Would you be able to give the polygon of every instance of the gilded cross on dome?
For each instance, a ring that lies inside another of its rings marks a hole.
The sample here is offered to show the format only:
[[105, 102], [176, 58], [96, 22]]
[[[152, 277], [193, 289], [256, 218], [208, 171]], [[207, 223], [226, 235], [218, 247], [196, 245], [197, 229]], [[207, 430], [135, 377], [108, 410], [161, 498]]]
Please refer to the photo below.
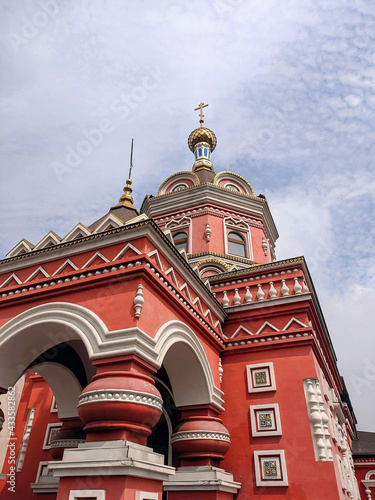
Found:
[[200, 126], [203, 127], [204, 119], [203, 108], [208, 106], [208, 104], [204, 104], [202, 101], [198, 106], [198, 107], [194, 109], [195, 111], [200, 110]]

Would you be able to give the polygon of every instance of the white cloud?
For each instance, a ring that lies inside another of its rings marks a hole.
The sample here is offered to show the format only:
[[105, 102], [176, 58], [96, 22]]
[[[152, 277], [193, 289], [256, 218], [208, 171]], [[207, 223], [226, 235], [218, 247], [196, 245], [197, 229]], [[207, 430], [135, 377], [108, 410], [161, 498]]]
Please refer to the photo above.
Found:
[[[126, 176], [131, 138], [135, 138], [133, 182], [135, 200], [139, 207], [145, 193], [155, 193], [159, 184], [172, 172], [191, 169], [193, 158], [186, 146], [187, 135], [199, 124], [193, 110], [201, 100], [207, 101], [206, 122], [219, 137], [213, 161], [217, 171], [231, 169], [247, 177], [257, 192], [266, 192], [281, 236], [278, 247], [278, 258], [306, 254], [336, 345], [339, 341], [341, 370], [349, 375], [361, 369], [362, 352], [352, 356], [352, 341], [359, 308], [361, 332], [371, 332], [370, 292], [374, 287], [374, 150], [375, 18], [371, 4], [360, 0], [354, 2], [294, 0], [287, 7], [275, 0], [256, 2], [228, 0], [178, 2], [145, 0], [141, 2], [59, 0], [5, 2], [0, 3], [2, 84], [0, 96], [3, 112], [1, 130], [2, 146], [0, 234], [0, 252], [2, 256], [23, 237], [36, 244], [51, 228], [63, 237], [79, 220], [87, 224], [98, 218], [120, 197]], [[59, 180], [52, 164], [66, 161], [67, 148], [77, 149], [85, 131], [97, 128], [102, 119], [109, 119], [114, 127], [92, 151]], [[43, 26], [35, 26], [42, 4], [58, 5]], [[142, 82], [155, 70], [160, 76], [155, 86], [143, 92]], [[374, 350], [371, 333], [362, 335], [363, 352]], [[355, 407], [361, 422], [366, 422], [366, 410], [360, 397]], [[25, 38], [18, 46], [12, 34]], [[352, 289], [361, 297], [352, 301]], [[337, 342], [337, 324], [341, 333]]]

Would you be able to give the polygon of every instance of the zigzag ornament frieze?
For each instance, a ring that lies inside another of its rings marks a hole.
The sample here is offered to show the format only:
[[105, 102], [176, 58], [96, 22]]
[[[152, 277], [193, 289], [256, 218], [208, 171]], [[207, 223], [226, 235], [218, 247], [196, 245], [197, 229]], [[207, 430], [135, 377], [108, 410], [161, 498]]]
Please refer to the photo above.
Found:
[[[39, 286], [32, 286], [22, 289], [22, 292], [32, 291], [54, 285], [58, 285], [68, 282], [93, 276], [90, 270], [91, 265], [98, 259], [102, 260], [102, 265], [105, 266], [126, 256], [126, 253], [131, 251], [135, 254], [134, 258], [138, 258], [143, 253], [129, 242], [117, 254], [114, 258], [110, 260], [102, 253], [98, 251], [89, 258], [82, 267], [78, 267], [71, 259], [67, 259], [58, 265], [56, 269], [49, 274], [41, 265], [32, 272], [27, 279], [23, 281], [14, 273], [5, 279], [0, 288], [5, 288], [9, 284], [13, 288], [29, 282], [31, 283], [38, 274], [42, 274], [46, 281], [44, 284], [41, 279]], [[201, 315], [203, 321], [205, 320], [224, 337], [219, 320], [213, 318], [212, 312], [207, 306], [203, 307], [200, 298], [194, 293], [195, 299], [192, 298], [192, 291], [187, 283], [184, 283], [180, 286], [174, 269], [171, 267], [165, 271], [157, 248], [147, 254], [147, 257], [155, 257], [153, 259], [166, 278], [172, 281], [178, 292], [184, 292], [188, 301], [193, 307], [190, 309]], [[124, 265], [119, 267], [114, 267], [102, 270], [104, 272], [114, 271], [124, 269]], [[69, 266], [68, 276], [64, 279], [59, 279], [59, 275], [65, 271]], [[20, 289], [2, 295], [2, 298], [20, 293]], [[47, 284], [48, 278], [57, 280]], [[77, 276], [74, 274], [80, 271], [85, 273]], [[128, 262], [128, 267], [134, 265]], [[138, 261], [134, 264], [139, 265]]]
[[242, 332], [249, 336], [260, 335], [267, 326], [271, 328], [276, 332], [280, 332], [280, 331], [284, 332], [289, 329], [291, 325], [296, 324], [300, 328], [311, 328], [305, 324], [301, 321], [294, 317], [292, 317], [285, 325], [282, 329], [277, 328], [271, 323], [267, 321], [264, 322], [257, 331], [253, 333], [242, 325], [240, 325], [230, 337], [232, 339], [238, 336]]

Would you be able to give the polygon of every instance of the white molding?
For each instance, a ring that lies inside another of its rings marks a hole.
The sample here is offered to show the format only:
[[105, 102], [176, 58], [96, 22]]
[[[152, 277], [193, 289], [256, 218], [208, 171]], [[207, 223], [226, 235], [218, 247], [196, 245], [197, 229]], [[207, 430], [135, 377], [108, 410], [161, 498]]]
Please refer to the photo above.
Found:
[[[274, 370], [272, 362], [265, 362], [261, 363], [246, 365], [247, 378], [248, 386], [248, 392], [251, 393], [272, 391], [276, 391], [276, 384]], [[267, 380], [265, 384], [261, 385], [255, 386], [253, 377], [253, 373], [258, 371], [265, 371]]]
[[238, 334], [239, 333], [243, 330], [244, 331], [251, 336], [255, 335], [250, 331], [246, 329], [243, 325], [240, 325], [233, 334], [230, 338], [235, 338]]
[[[281, 422], [280, 418], [279, 407], [277, 403], [270, 403], [272, 404], [251, 405], [250, 408], [251, 425], [252, 437], [260, 437], [277, 436], [282, 435]], [[257, 413], [262, 411], [266, 412], [270, 410], [273, 415], [273, 425], [270, 429], [259, 430]]]
[[23, 250], [27, 253], [32, 251], [33, 247], [31, 243], [24, 239], [23, 239], [18, 243], [6, 254], [6, 258], [9, 258], [15, 256], [20, 255], [21, 250]]
[[44, 378], [52, 390], [57, 403], [57, 411], [59, 418], [69, 418], [78, 417], [77, 405], [82, 389], [81, 384], [71, 370], [59, 363], [51, 362], [44, 362], [38, 364], [33, 367], [33, 370]]
[[44, 276], [46, 278], [50, 277], [50, 275], [46, 272], [42, 266], [40, 266], [23, 282], [25, 283], [32, 280], [33, 279], [41, 272]]
[[76, 500], [82, 498], [94, 498], [97, 500], [105, 500], [106, 496], [106, 490], [101, 489], [103, 490], [70, 490], [69, 499], [70, 500]]
[[[176, 406], [187, 406], [199, 404], [211, 403], [222, 409], [223, 400], [221, 399], [222, 391], [215, 387], [212, 371], [206, 354], [199, 339], [190, 327], [180, 321], [172, 320], [163, 325], [158, 331], [154, 338], [156, 342], [155, 349], [157, 356], [158, 365], [166, 364], [170, 364], [170, 370], [176, 376], [170, 375]], [[190, 363], [186, 362], [186, 368], [183, 374], [178, 375], [181, 371], [176, 360], [169, 358], [165, 361], [170, 348], [175, 344], [180, 344], [185, 351], [185, 356], [191, 356]], [[195, 390], [186, 391], [186, 380], [190, 380], [191, 385]]]
[[78, 234], [82, 233], [82, 234], [87, 236], [91, 234], [92, 234], [90, 230], [85, 225], [80, 222], [78, 222], [74, 228], [70, 230], [67, 234], [62, 240], [62, 242], [68, 241], [76, 239], [76, 234]]
[[78, 407], [87, 404], [92, 404], [106, 402], [111, 402], [115, 401], [119, 403], [126, 403], [139, 404], [162, 410], [163, 404], [162, 399], [157, 396], [144, 392], [131, 390], [109, 389], [98, 389], [81, 394], [79, 398]]
[[73, 270], [77, 271], [79, 268], [69, 259], [67, 259], [64, 263], [60, 265], [58, 269], [51, 275], [54, 276], [58, 274], [64, 270], [66, 266], [70, 265], [73, 269]]
[[253, 260], [253, 251], [252, 244], [251, 231], [250, 227], [248, 223], [241, 220], [236, 220], [229, 216], [228, 217], [224, 217], [223, 221], [224, 243], [224, 251], [226, 255], [233, 255], [239, 257], [238, 255], [233, 254], [229, 253], [228, 234], [233, 231], [237, 231], [242, 234], [245, 233], [245, 256], [241, 257], [246, 259]]
[[58, 422], [54, 423], [48, 423], [47, 425], [42, 448], [44, 450], [48, 450], [51, 448], [51, 444], [49, 443], [48, 443], [50, 435], [52, 429], [60, 429], [62, 425], [62, 422]]
[[53, 394], [52, 400], [51, 402], [50, 413], [58, 413], [58, 411], [56, 401], [55, 395]]
[[189, 467], [182, 467], [177, 469], [174, 476], [171, 476], [168, 481], [164, 482], [163, 489], [168, 492], [170, 491], [193, 492], [199, 496], [193, 496], [196, 498], [202, 498], [205, 492], [219, 491], [236, 495], [241, 487], [241, 483], [234, 481], [233, 475], [220, 468], [209, 466], [200, 466], [196, 467], [193, 466]]
[[119, 259], [130, 249], [134, 251], [137, 255], [141, 255], [143, 253], [140, 251], [134, 246], [130, 243], [127, 243], [122, 249], [112, 260], [113, 261], [115, 261]]
[[133, 476], [160, 481], [164, 481], [168, 480], [169, 476], [175, 474], [175, 468], [164, 465], [164, 455], [156, 453], [149, 447], [123, 440], [116, 440], [114, 441], [88, 442], [80, 444], [78, 448], [66, 449], [64, 452], [64, 459], [60, 461], [51, 461], [48, 465], [48, 469], [53, 471], [54, 477], [66, 477], [79, 476], [96, 477], [99, 470], [102, 477], [120, 476]]
[[304, 323], [297, 319], [298, 318], [292, 317], [285, 326], [282, 330], [283, 331], [287, 330], [292, 323], [294, 322], [303, 327], [304, 328], [309, 328], [309, 326], [304, 324]]
[[230, 443], [230, 435], [227, 433], [210, 431], [206, 430], [200, 430], [198, 429], [193, 431], [182, 431], [174, 433], [171, 438], [171, 444], [178, 441], [193, 440], [205, 440], [224, 441]]
[[107, 217], [92, 231], [92, 235], [108, 229], [104, 226], [110, 225], [109, 224], [113, 226], [113, 228], [121, 227], [124, 223], [125, 222], [115, 215], [111, 213], [109, 213]]
[[279, 332], [280, 330], [273, 325], [267, 321], [265, 321], [261, 327], [260, 327], [256, 333], [256, 335], [260, 334], [266, 326], [268, 326], [274, 330], [274, 331]]
[[[87, 350], [89, 356], [100, 352], [105, 343], [108, 330], [105, 324], [95, 313], [84, 307], [68, 302], [52, 302], [33, 307], [19, 314], [0, 327], [0, 365], [2, 369], [0, 373], [0, 386], [7, 387], [14, 385], [20, 375], [20, 366], [26, 367], [39, 355], [52, 346], [75, 339], [82, 340]], [[30, 329], [31, 335], [25, 335], [26, 329]], [[17, 351], [17, 363], [14, 362], [14, 355]], [[22, 339], [22, 349], [20, 349], [20, 339]]]
[[[57, 493], [59, 482], [59, 478], [55, 477], [48, 471], [48, 467], [49, 461], [40, 461], [38, 467], [35, 483], [31, 483], [30, 486], [34, 493]], [[44, 469], [48, 474], [42, 474]]]
[[15, 273], [12, 273], [0, 286], [0, 288], [6, 287], [11, 280], [13, 279], [20, 285], [22, 282]]
[[16, 472], [20, 472], [22, 470], [27, 450], [31, 432], [33, 423], [35, 417], [36, 407], [29, 408], [27, 419], [25, 425], [24, 431], [19, 450], [16, 465]]
[[103, 260], [103, 264], [105, 264], [109, 262], [109, 259], [102, 255], [102, 253], [98, 251], [97, 250], [91, 258], [82, 266], [82, 269], [87, 268], [96, 258], [100, 258]]
[[50, 231], [34, 246], [33, 250], [37, 250], [46, 247], [48, 242], [53, 242], [54, 245], [61, 243], [61, 239], [57, 234], [52, 231]]
[[159, 494], [154, 492], [145, 492], [137, 491], [136, 493], [135, 500], [159, 500]]
[[[285, 456], [284, 450], [255, 450], [254, 453], [254, 459], [256, 478], [256, 487], [284, 486], [288, 486], [288, 480], [286, 467]], [[277, 475], [280, 476], [276, 479], [272, 479], [268, 480], [262, 476], [261, 465], [263, 461], [263, 457], [266, 460], [270, 460], [275, 457], [277, 465]]]

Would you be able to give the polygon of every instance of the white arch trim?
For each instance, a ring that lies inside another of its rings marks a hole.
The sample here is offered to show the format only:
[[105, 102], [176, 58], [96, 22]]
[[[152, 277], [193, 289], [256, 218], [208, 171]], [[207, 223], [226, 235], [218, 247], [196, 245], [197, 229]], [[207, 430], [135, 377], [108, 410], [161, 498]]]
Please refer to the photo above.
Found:
[[222, 397], [223, 393], [220, 389], [215, 386], [211, 368], [206, 354], [197, 336], [189, 326], [179, 321], [173, 320], [164, 324], [158, 331], [154, 339], [156, 343], [155, 348], [157, 356], [157, 363], [160, 367], [163, 363], [168, 373], [171, 382], [175, 400], [176, 406], [188, 406], [196, 404], [213, 404], [223, 412], [223, 401]]
[[33, 370], [45, 379], [51, 388], [55, 396], [59, 418], [67, 418], [78, 417], [78, 411], [77, 407], [79, 397], [82, 391], [81, 385], [73, 373], [66, 367], [60, 364], [51, 362], [46, 362], [33, 366]]
[[95, 353], [99, 352], [100, 348], [105, 342], [108, 329], [102, 320], [93, 312], [81, 306], [66, 302], [54, 302], [34, 307], [18, 315], [10, 320], [0, 328], [0, 364], [2, 368], [0, 378], [0, 386], [5, 388], [14, 384], [27, 366], [37, 357], [50, 348], [64, 342], [75, 339], [80, 339], [84, 344], [90, 357]]

